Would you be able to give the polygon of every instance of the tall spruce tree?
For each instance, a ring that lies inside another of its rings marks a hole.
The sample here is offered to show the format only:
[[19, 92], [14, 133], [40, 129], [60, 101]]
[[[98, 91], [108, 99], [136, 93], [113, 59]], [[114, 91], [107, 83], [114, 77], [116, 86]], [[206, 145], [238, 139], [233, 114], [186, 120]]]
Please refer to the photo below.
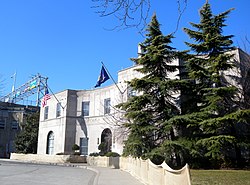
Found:
[[[165, 121], [178, 114], [179, 114], [179, 110], [176, 104], [176, 98], [174, 97], [175, 87], [175, 80], [170, 79], [169, 75], [177, 70], [179, 66], [173, 65], [173, 60], [178, 58], [178, 53], [174, 48], [170, 46], [173, 37], [171, 34], [166, 36], [163, 35], [160, 29], [160, 25], [155, 14], [154, 14], [151, 21], [146, 30], [147, 32], [145, 41], [141, 44], [142, 52], [138, 58], [131, 59], [138, 65], [142, 66], [137, 70], [144, 75], [141, 79], [136, 78], [130, 81], [128, 85], [139, 93], [137, 96], [132, 97], [125, 103], [118, 105], [122, 109], [127, 113], [125, 115], [130, 122], [125, 125], [131, 131], [125, 144], [124, 153], [126, 155], [131, 155], [135, 157], [155, 158], [155, 156], [163, 156], [154, 153], [155, 149], [161, 145], [163, 141], [167, 139], [171, 140], [174, 137], [172, 125], [166, 126]], [[169, 128], [167, 130], [163, 128]]]
[[188, 148], [190, 156], [185, 156], [187, 160], [191, 158], [193, 163], [195, 161], [201, 164], [197, 165], [205, 165], [215, 167], [221, 167], [224, 165], [228, 166], [233, 164], [238, 166], [242, 165], [242, 158], [241, 154], [250, 149], [245, 146], [249, 145], [249, 139], [247, 139], [249, 132], [249, 121], [250, 110], [240, 110], [236, 102], [235, 96], [237, 92], [237, 88], [229, 85], [224, 78], [224, 71], [233, 67], [231, 62], [233, 57], [232, 50], [232, 35], [225, 36], [222, 34], [225, 20], [228, 15], [231, 11], [231, 9], [222, 13], [217, 15], [213, 15], [211, 9], [210, 5], [207, 1], [200, 11], [200, 24], [190, 23], [196, 30], [185, 28], [184, 30], [196, 43], [186, 43], [190, 48], [192, 54], [188, 55], [187, 66], [188, 76], [193, 82], [193, 92], [195, 92], [194, 100], [196, 107], [186, 114], [169, 120], [169, 123], [177, 125], [182, 124], [186, 125], [189, 131], [185, 137], [191, 143], [185, 147]]

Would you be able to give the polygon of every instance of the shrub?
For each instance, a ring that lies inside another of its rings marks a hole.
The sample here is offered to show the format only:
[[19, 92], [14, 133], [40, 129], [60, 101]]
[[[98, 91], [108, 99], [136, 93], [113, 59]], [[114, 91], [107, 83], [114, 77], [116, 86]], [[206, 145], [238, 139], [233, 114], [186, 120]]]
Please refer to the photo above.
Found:
[[95, 157], [101, 155], [97, 152], [93, 152], [95, 153], [90, 153], [89, 156], [94, 156]]
[[115, 152], [109, 152], [105, 154], [105, 156], [110, 157], [120, 157], [120, 154], [119, 154]]
[[106, 147], [107, 143], [103, 142], [99, 144], [98, 148], [100, 151], [100, 155], [104, 155], [108, 152], [107, 149], [107, 145]]
[[81, 148], [76, 144], [75, 143], [72, 147], [72, 149], [73, 151], [78, 150]]
[[67, 155], [65, 153], [61, 152], [60, 153], [56, 153], [56, 155]]
[[151, 162], [157, 165], [159, 165], [163, 163], [165, 158], [162, 156], [158, 154], [155, 154], [150, 157]]

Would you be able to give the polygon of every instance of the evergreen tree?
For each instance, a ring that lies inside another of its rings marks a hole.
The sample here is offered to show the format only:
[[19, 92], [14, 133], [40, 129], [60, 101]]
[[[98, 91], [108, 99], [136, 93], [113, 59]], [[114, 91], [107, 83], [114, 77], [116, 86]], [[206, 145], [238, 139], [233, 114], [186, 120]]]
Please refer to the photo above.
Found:
[[27, 123], [24, 124], [23, 127], [21, 131], [17, 136], [14, 142], [16, 150], [16, 152], [21, 153], [31, 153], [35, 154], [37, 151], [38, 134], [39, 122], [39, 112], [28, 115], [27, 122]]
[[138, 71], [145, 75], [141, 79], [136, 78], [128, 82], [130, 87], [140, 93], [136, 96], [132, 97], [125, 103], [118, 106], [125, 111], [125, 115], [130, 122], [125, 125], [126, 127], [130, 129], [130, 133], [126, 142], [125, 141], [124, 155], [131, 155], [135, 157], [142, 157], [158, 159], [157, 156], [164, 156], [164, 154], [155, 153], [165, 139], [172, 140], [174, 139], [174, 131], [171, 125], [165, 126], [166, 120], [180, 113], [176, 103], [176, 99], [173, 94], [177, 92], [175, 84], [177, 80], [170, 79], [169, 75], [174, 72], [177, 71], [178, 67], [172, 64], [173, 60], [178, 58], [178, 53], [174, 48], [170, 46], [173, 37], [171, 34], [166, 36], [163, 35], [160, 29], [160, 25], [155, 14], [152, 19], [146, 30], [147, 32], [145, 41], [141, 44], [142, 52], [138, 58], [131, 59], [138, 65], [141, 66]]
[[[249, 143], [249, 139], [246, 139], [249, 132], [249, 120], [250, 110], [240, 110], [237, 104], [235, 97], [238, 88], [229, 85], [224, 78], [224, 71], [233, 67], [232, 61], [233, 55], [229, 52], [233, 49], [232, 44], [232, 35], [226, 36], [222, 35], [225, 19], [231, 11], [231, 9], [218, 15], [213, 15], [211, 9], [210, 5], [207, 1], [200, 11], [200, 24], [190, 23], [196, 30], [185, 28], [184, 31], [189, 35], [191, 39], [195, 40], [195, 43], [186, 43], [190, 48], [192, 53], [188, 57], [187, 64], [188, 78], [193, 81], [193, 91], [195, 95], [193, 99], [196, 105], [195, 109], [184, 115], [175, 117], [168, 122], [177, 125], [183, 124], [187, 127], [189, 132], [184, 137], [190, 141], [186, 148], [192, 156], [185, 156], [186, 158], [191, 157], [193, 161], [202, 162], [197, 159], [202, 159], [203, 164], [209, 165], [203, 162], [208, 160], [210, 165], [214, 167], [220, 167], [223, 165], [231, 165], [235, 162], [238, 166], [242, 164], [241, 155], [244, 151], [242, 145], [247, 146]], [[246, 132], [240, 132], [243, 127]]]

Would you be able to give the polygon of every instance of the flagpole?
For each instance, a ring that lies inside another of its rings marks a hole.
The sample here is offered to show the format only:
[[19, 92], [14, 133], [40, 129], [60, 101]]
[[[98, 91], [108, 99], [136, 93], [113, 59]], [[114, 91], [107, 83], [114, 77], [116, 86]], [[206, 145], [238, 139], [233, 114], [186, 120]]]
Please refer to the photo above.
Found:
[[62, 106], [61, 103], [57, 98], [53, 92], [48, 85], [47, 87], [55, 98], [60, 105], [63, 110], [64, 110], [64, 107], [65, 108], [67, 104], [66, 103], [65, 107]]
[[[45, 84], [42, 82], [45, 87], [45, 91], [46, 89], [50, 89], [49, 90], [53, 96], [54, 96], [58, 103], [60, 103], [61, 103], [57, 98], [51, 89], [48, 85], [47, 82], [47, 78], [46, 80], [46, 84]], [[61, 107], [64, 111], [64, 108], [66, 107], [67, 103], [65, 106], [65, 107], [64, 107], [60, 104]]]
[[115, 81], [112, 76], [109, 72], [108, 70], [102, 61], [101, 62], [103, 67], [104, 67], [108, 74], [111, 78], [112, 80], [115, 84], [121, 94], [123, 94], [125, 91], [123, 93]]

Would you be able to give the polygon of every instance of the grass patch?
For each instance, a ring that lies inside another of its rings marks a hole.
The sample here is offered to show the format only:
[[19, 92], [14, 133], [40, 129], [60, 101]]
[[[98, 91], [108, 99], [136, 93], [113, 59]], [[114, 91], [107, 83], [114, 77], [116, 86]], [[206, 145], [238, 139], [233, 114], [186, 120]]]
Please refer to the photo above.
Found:
[[238, 170], [190, 170], [191, 175], [191, 179], [192, 185], [250, 185], [250, 171]]

